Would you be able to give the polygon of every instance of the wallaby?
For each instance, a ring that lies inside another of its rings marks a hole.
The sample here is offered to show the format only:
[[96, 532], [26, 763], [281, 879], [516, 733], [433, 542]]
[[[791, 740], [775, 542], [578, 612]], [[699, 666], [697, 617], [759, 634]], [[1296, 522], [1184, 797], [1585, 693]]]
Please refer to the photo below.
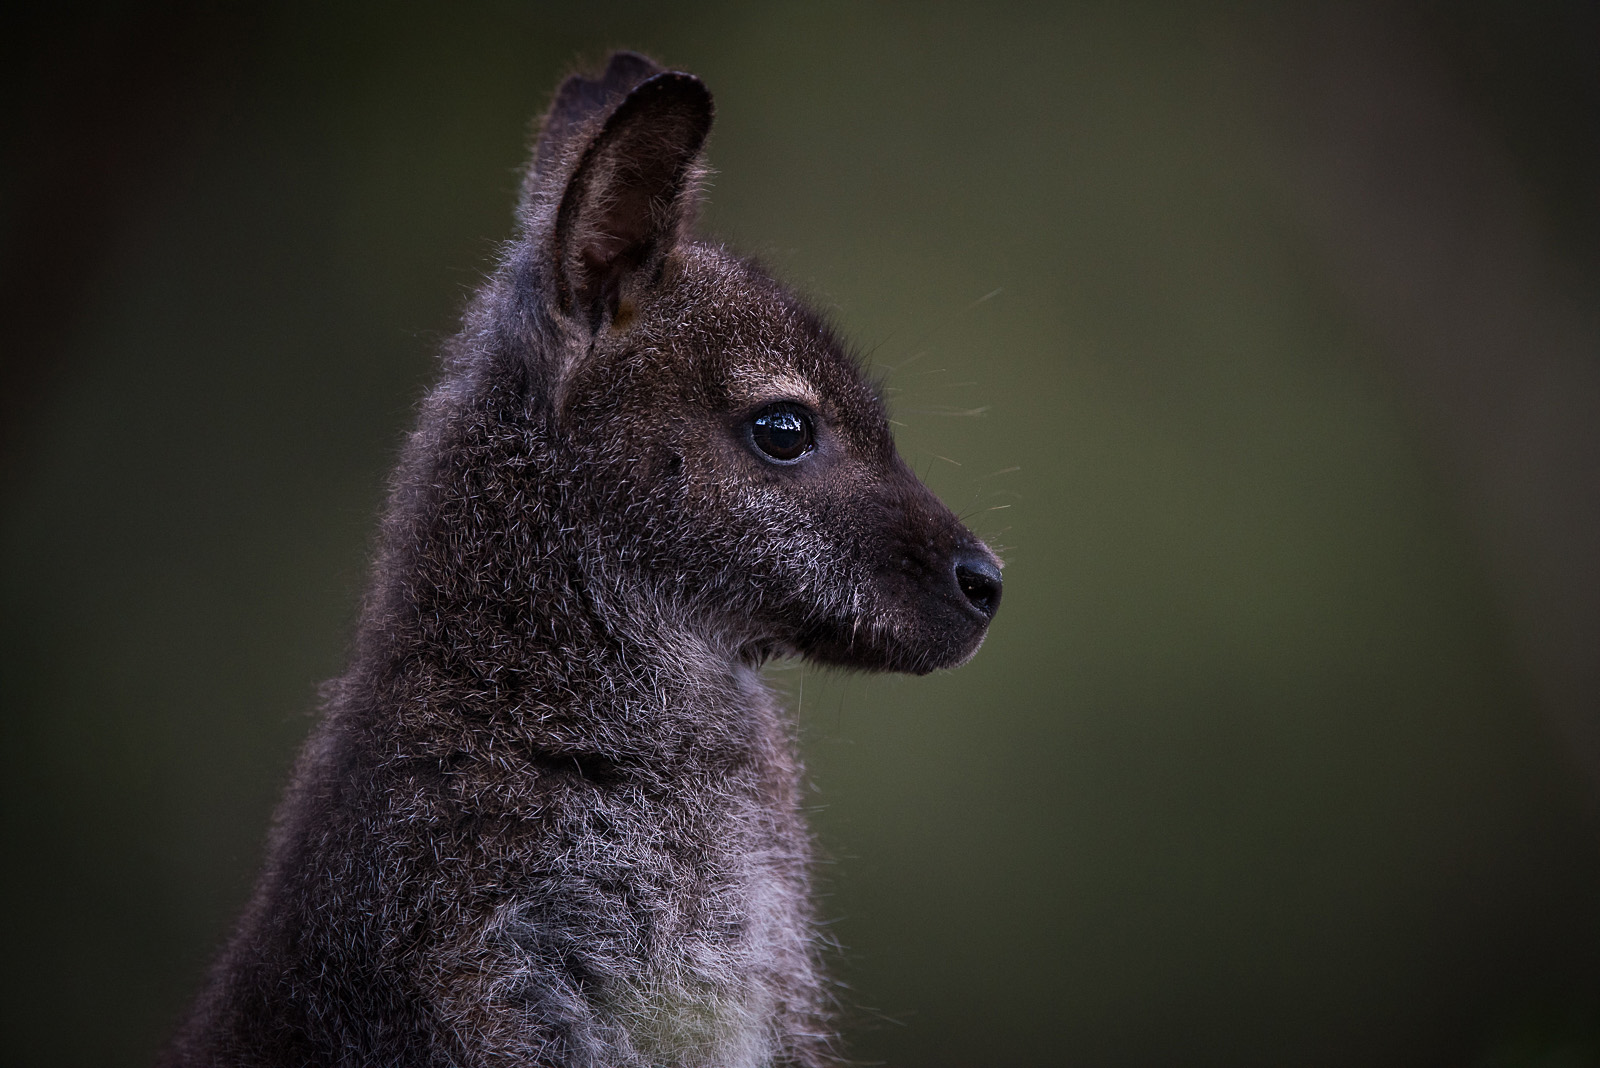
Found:
[[624, 51], [597, 77], [567, 78], [544, 119], [517, 210], [518, 234], [467, 311], [395, 474], [349, 670], [326, 690], [324, 708], [275, 819], [261, 882], [165, 1062], [177, 1066], [815, 1066], [835, 1061], [828, 1000], [808, 896], [808, 855], [792, 724], [758, 673], [769, 657], [794, 655], [852, 668], [923, 673], [964, 663], [977, 649], [1002, 596], [998, 559], [927, 490], [897, 455], [880, 395], [820, 318], [750, 261], [690, 235], [712, 100], [700, 80]]

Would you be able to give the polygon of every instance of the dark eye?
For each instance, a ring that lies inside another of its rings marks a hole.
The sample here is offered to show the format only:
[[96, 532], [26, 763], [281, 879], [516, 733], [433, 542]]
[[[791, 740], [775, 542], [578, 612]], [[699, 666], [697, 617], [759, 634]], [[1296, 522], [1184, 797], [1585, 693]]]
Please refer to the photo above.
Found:
[[812, 420], [808, 413], [799, 406], [791, 403], [778, 403], [767, 406], [754, 416], [749, 425], [751, 441], [766, 458], [777, 463], [788, 464], [798, 461], [816, 447]]

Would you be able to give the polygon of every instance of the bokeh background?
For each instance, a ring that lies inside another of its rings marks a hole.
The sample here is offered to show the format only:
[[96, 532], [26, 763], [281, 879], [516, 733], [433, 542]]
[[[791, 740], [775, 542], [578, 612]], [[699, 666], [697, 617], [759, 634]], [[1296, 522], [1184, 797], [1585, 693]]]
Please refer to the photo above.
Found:
[[772, 677], [799, 704], [847, 1035], [857, 1059], [892, 1065], [1588, 1065], [1600, 1060], [1600, 7], [1507, 3], [698, 4], [61, 4], [3, 15], [0, 189], [0, 706], [3, 710], [3, 1065], [148, 1064], [249, 891], [269, 815], [324, 679], [339, 673], [387, 469], [464, 300], [505, 236], [531, 120], [572, 65], [632, 46], [703, 75], [719, 101], [706, 231], [761, 256], [830, 313], [891, 385], [903, 452], [1008, 560], [1006, 605], [976, 662], [933, 679], [845, 678], [790, 664]]

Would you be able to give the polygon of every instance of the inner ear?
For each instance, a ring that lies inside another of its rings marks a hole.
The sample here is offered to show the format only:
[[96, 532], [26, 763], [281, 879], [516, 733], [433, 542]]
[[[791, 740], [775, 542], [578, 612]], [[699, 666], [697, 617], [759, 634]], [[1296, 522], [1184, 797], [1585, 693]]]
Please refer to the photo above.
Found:
[[633, 279], [655, 268], [677, 240], [688, 213], [691, 172], [712, 122], [712, 99], [702, 83], [691, 75], [668, 71], [641, 82], [613, 111], [582, 155], [562, 195], [553, 236], [561, 311], [579, 317], [596, 329], [615, 316], [624, 291]]

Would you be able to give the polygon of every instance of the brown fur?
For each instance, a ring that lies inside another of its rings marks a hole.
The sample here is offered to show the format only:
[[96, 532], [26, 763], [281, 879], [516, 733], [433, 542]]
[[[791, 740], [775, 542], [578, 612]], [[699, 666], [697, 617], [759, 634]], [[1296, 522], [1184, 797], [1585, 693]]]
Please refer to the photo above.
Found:
[[[520, 235], [469, 310], [396, 474], [351, 667], [334, 685], [277, 816], [261, 883], [168, 1058], [169, 1065], [309, 1065], [812, 1066], [830, 1061], [832, 1042], [807, 892], [808, 851], [790, 723], [757, 674], [767, 657], [796, 654], [856, 668], [921, 672], [957, 665], [975, 652], [999, 597], [997, 562], [898, 459], [880, 399], [820, 320], [753, 264], [689, 236], [700, 147], [711, 120], [711, 99], [697, 80], [622, 52], [599, 79], [569, 78], [547, 116], [519, 207]], [[751, 420], [774, 401], [810, 412], [816, 447], [795, 464], [776, 463], [754, 444]]]

